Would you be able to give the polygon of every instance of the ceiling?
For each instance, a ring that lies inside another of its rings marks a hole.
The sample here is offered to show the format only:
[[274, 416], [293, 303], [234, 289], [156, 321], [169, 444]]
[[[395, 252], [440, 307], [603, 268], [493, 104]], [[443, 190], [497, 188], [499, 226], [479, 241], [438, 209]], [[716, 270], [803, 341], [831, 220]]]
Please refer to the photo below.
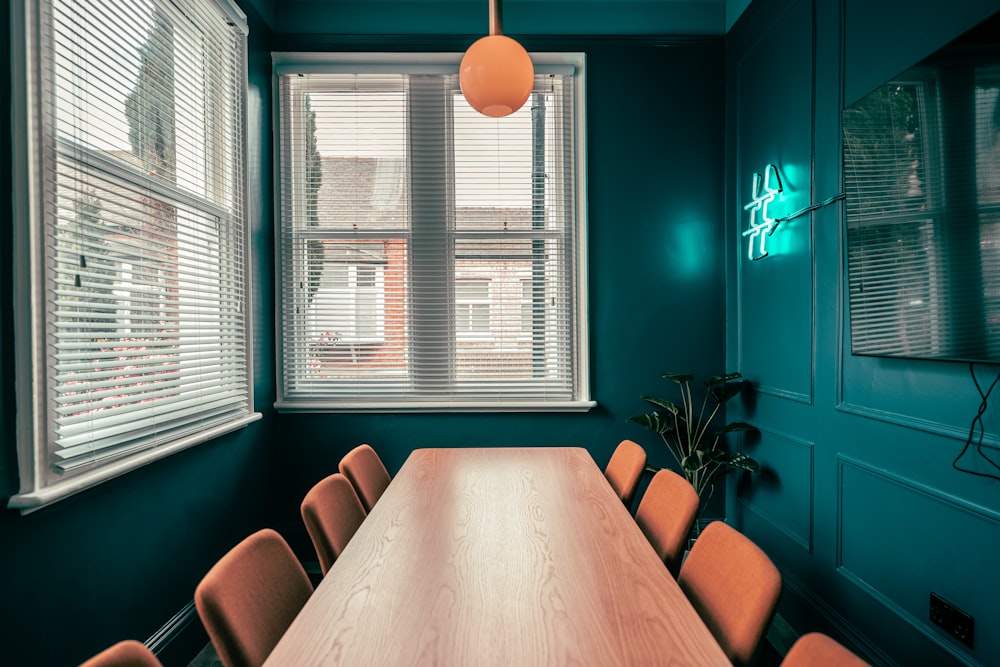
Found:
[[[539, 35], [723, 35], [751, 0], [505, 0], [502, 5], [503, 33], [513, 36]], [[488, 0], [244, 0], [255, 9], [274, 31], [281, 34], [340, 35], [473, 35], [488, 32]]]

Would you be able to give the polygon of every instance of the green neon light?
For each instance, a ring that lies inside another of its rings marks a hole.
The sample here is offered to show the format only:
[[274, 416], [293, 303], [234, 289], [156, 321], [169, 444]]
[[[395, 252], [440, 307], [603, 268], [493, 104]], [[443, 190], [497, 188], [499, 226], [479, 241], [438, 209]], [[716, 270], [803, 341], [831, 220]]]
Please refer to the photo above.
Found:
[[[750, 218], [747, 230], [743, 232], [743, 237], [749, 237], [748, 246], [748, 258], [753, 261], [762, 259], [768, 255], [765, 246], [766, 240], [774, 230], [777, 220], [768, 216], [768, 206], [783, 189], [776, 165], [768, 164], [764, 171], [763, 184], [759, 173], [753, 173], [753, 198], [750, 203], [746, 204], [743, 208], [750, 211]], [[754, 246], [759, 238], [758, 249], [755, 254]]]

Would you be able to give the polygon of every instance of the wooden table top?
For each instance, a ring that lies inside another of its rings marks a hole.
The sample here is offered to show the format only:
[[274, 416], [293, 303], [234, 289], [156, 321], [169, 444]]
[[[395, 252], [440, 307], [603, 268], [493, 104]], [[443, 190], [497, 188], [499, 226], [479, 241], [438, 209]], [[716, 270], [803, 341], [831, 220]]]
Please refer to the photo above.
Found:
[[488, 448], [480, 449], [420, 449], [413, 452], [266, 662], [270, 666], [353, 665], [445, 665], [449, 666], [616, 665], [729, 665], [726, 657], [653, 550], [586, 450], [578, 448]]

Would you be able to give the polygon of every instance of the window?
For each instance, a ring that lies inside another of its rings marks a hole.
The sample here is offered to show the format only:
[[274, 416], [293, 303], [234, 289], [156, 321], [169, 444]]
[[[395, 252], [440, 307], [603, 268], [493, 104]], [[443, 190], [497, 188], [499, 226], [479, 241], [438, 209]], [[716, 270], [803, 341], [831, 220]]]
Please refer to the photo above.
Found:
[[15, 81], [16, 156], [23, 168], [15, 168], [17, 275], [30, 277], [17, 302], [18, 394], [21, 441], [19, 445], [21, 490], [9, 504], [27, 511], [177, 450], [241, 426], [258, 417], [252, 413], [246, 264], [248, 254], [245, 215], [245, 19], [238, 9], [209, 0], [30, 0], [15, 4], [15, 22], [24, 21], [23, 40], [11, 50], [25, 77]]
[[463, 99], [456, 74], [461, 56], [380, 54], [275, 54], [280, 172], [280, 383], [277, 407], [288, 410], [464, 410], [589, 409], [587, 372], [582, 119], [582, 57], [555, 53], [536, 58], [536, 88], [523, 108], [509, 117], [494, 120], [477, 114]]

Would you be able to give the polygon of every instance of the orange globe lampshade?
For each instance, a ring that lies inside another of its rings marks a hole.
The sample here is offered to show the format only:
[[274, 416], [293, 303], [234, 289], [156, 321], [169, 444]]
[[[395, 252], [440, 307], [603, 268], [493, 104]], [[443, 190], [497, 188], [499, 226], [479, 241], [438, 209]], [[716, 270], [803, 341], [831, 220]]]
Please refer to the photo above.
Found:
[[522, 106], [532, 91], [534, 80], [533, 64], [527, 52], [517, 41], [500, 34], [491, 34], [476, 41], [468, 49], [461, 60], [459, 76], [461, 89], [465, 98], [474, 109], [488, 117], [501, 117], [511, 114]]

